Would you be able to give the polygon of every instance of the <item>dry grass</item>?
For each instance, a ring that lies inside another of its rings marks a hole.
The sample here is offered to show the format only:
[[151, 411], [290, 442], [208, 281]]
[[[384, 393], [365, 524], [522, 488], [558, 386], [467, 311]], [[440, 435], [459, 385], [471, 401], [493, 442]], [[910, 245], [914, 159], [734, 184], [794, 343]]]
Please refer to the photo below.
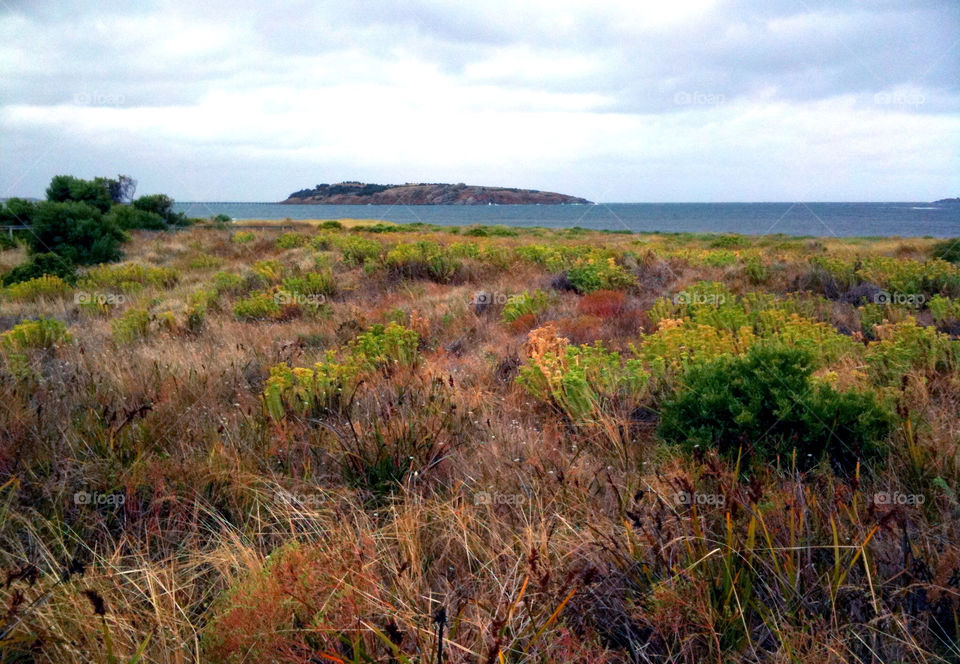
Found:
[[[857, 358], [843, 358], [827, 368], [840, 388], [873, 386], [900, 407], [887, 463], [842, 477], [823, 466], [801, 474], [785, 458], [747, 470], [711, 454], [685, 455], [658, 440], [655, 430], [661, 392], [647, 394], [640, 409], [605, 402], [586, 420], [574, 421], [515, 382], [530, 329], [552, 323], [575, 344], [599, 341], [627, 356], [655, 327], [647, 315], [655, 301], [707, 280], [724, 282], [733, 292], [786, 293], [813, 255], [924, 258], [933, 241], [754, 238], [772, 244], [764, 258], [774, 274], [765, 286], [749, 283], [740, 258], [732, 265], [703, 265], [682, 252], [711, 252], [709, 236], [570, 234], [536, 231], [512, 237], [467, 237], [442, 230], [364, 235], [387, 245], [425, 240], [511, 250], [527, 245], [607, 247], [630, 269], [637, 286], [588, 296], [550, 289], [557, 271], [510, 255], [509, 265], [466, 256], [450, 283], [397, 279], [375, 262], [366, 268], [345, 264], [337, 247], [321, 252], [339, 287], [322, 305], [275, 321], [238, 321], [232, 308], [248, 291], [275, 287], [249, 275], [254, 261], [276, 260], [290, 276], [314, 270], [318, 252], [308, 246], [283, 250], [275, 245], [281, 231], [256, 229], [249, 243], [231, 241], [234, 230], [194, 229], [172, 234], [135, 233], [125, 260], [177, 269], [178, 284], [125, 290], [121, 306], [98, 312], [63, 298], [0, 302], [0, 332], [27, 317], [50, 316], [67, 322], [75, 342], [27, 352], [24, 366], [4, 353], [0, 370], [0, 561], [5, 571], [0, 662], [437, 662], [439, 628], [445, 662], [811, 662], [960, 661], [960, 506], [960, 381], [956, 368], [909, 372], [902, 385], [872, 386]], [[419, 334], [418, 362], [369, 370], [338, 410], [290, 411], [277, 421], [264, 411], [262, 396], [272, 366], [311, 367], [373, 325], [397, 320]], [[552, 293], [548, 309], [517, 325], [500, 322], [501, 300], [477, 307], [478, 291], [507, 297], [540, 288]], [[223, 271], [240, 275], [244, 283], [213, 298], [198, 326], [187, 324], [193, 296]], [[152, 315], [146, 336], [119, 342], [110, 322], [138, 306]], [[857, 308], [838, 302], [824, 308], [826, 323], [858, 326]], [[878, 505], [871, 497], [878, 492], [925, 496], [924, 505]], [[723, 504], [678, 504], [677, 494], [721, 496]], [[371, 454], [395, 458], [386, 484]], [[24, 258], [10, 250], [0, 255], [4, 268]]]

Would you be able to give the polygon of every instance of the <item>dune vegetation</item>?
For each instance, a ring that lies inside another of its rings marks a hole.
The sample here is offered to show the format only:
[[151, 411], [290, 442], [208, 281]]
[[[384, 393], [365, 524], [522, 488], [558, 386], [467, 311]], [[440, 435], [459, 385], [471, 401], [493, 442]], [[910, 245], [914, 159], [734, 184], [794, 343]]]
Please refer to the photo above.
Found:
[[[3, 567], [0, 662], [351, 662], [960, 662], [960, 269], [945, 242], [932, 239], [842, 239], [374, 224], [330, 222], [283, 228], [235, 224], [124, 230], [123, 259], [7, 283], [0, 291], [0, 563]], [[0, 268], [9, 271], [28, 260], [22, 245], [0, 251]]]

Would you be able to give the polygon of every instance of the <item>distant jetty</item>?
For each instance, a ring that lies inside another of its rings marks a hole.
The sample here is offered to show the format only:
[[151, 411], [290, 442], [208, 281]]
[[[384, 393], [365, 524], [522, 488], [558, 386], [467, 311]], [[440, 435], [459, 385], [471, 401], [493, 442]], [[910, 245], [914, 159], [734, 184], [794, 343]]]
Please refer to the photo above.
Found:
[[348, 181], [335, 184], [321, 184], [311, 189], [304, 189], [293, 193], [281, 204], [374, 205], [453, 205], [582, 204], [593, 204], [586, 199], [553, 192], [512, 188], [480, 186], [462, 184], [422, 183], [410, 183], [399, 185], [383, 185]]

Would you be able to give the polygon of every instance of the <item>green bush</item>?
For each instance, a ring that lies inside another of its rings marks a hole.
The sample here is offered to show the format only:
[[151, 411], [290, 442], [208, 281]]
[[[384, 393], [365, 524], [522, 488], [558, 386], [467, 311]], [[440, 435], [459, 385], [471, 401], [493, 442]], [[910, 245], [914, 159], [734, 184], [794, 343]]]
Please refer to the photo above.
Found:
[[28, 262], [14, 268], [3, 277], [2, 284], [10, 285], [38, 278], [46, 275], [58, 277], [71, 284], [76, 281], [75, 265], [54, 253], [41, 253], [33, 255]]
[[349, 343], [349, 351], [352, 357], [363, 367], [370, 370], [395, 364], [408, 365], [415, 365], [419, 359], [417, 349], [419, 341], [419, 334], [395, 322], [391, 322], [386, 326], [379, 324], [373, 326], [366, 332], [359, 334], [354, 340]]
[[439, 283], [445, 283], [450, 281], [456, 273], [460, 266], [460, 261], [456, 258], [445, 248], [434, 242], [421, 241], [414, 243], [405, 243], [399, 244], [388, 252], [384, 260], [387, 267], [393, 274], [407, 278], [428, 278]]
[[98, 209], [85, 203], [71, 202], [44, 202], [37, 205], [32, 220], [32, 232], [26, 236], [30, 253], [35, 254], [50, 252], [55, 253], [67, 261], [77, 264], [89, 264], [111, 262], [119, 259], [121, 255], [120, 245], [129, 238], [115, 221], [102, 215]]
[[247, 231], [237, 231], [231, 235], [231, 241], [236, 244], [245, 244], [253, 241], [256, 237], [255, 233]]
[[742, 447], [747, 459], [766, 464], [779, 457], [788, 465], [794, 451], [799, 468], [807, 469], [827, 458], [840, 470], [851, 471], [859, 459], [870, 461], [880, 459], [886, 449], [885, 440], [892, 428], [892, 416], [872, 395], [855, 392], [842, 393], [812, 380], [812, 357], [802, 350], [775, 346], [755, 345], [742, 357], [722, 356], [706, 364], [692, 367], [685, 374], [681, 388], [662, 405], [659, 433], [664, 440], [682, 445], [686, 450], [715, 448], [728, 459], [736, 459]]
[[375, 260], [380, 254], [382, 250], [380, 243], [375, 240], [363, 237], [352, 235], [346, 235], [344, 236], [335, 236], [332, 241], [335, 246], [341, 250], [344, 262], [350, 265], [358, 266], [362, 266], [368, 261]]
[[72, 339], [64, 323], [55, 319], [40, 318], [36, 320], [22, 322], [0, 335], [0, 347], [9, 352], [16, 353], [35, 348], [49, 348], [61, 342], [68, 342]]
[[122, 205], [114, 205], [104, 218], [109, 221], [116, 224], [120, 228], [126, 230], [134, 229], [163, 230], [167, 228], [167, 223], [165, 219], [156, 213], [147, 211], [130, 206]]
[[954, 238], [939, 243], [934, 246], [932, 254], [934, 258], [937, 258], [951, 263], [960, 264], [960, 238]]
[[567, 277], [577, 292], [583, 294], [602, 289], [609, 290], [617, 290], [631, 286], [636, 283], [633, 277], [611, 257], [605, 260], [599, 258], [576, 265], [568, 271]]
[[218, 293], [224, 292], [231, 293], [239, 293], [244, 282], [244, 278], [240, 275], [225, 271], [219, 271], [212, 276], [212, 284]]
[[284, 308], [273, 293], [260, 291], [236, 302], [233, 310], [235, 315], [238, 319], [251, 321], [260, 320], [278, 320], [284, 316]]
[[31, 280], [15, 283], [3, 289], [3, 295], [14, 300], [32, 301], [42, 297], [59, 298], [68, 294], [73, 290], [70, 285], [56, 276], [45, 275]]
[[135, 209], [161, 217], [167, 224], [178, 226], [188, 225], [191, 221], [182, 213], [174, 213], [173, 208], [174, 200], [170, 197], [164, 194], [157, 194], [153, 195], [146, 195], [134, 200], [132, 204]]
[[294, 232], [287, 232], [280, 235], [276, 240], [275, 244], [278, 249], [292, 249], [301, 247], [306, 245], [309, 239], [308, 237], [302, 234]]
[[125, 312], [122, 316], [111, 321], [111, 328], [114, 340], [118, 343], [123, 344], [131, 342], [146, 337], [149, 329], [150, 317], [147, 309], [135, 308], [131, 308]]
[[282, 281], [282, 289], [291, 293], [306, 296], [331, 296], [336, 294], [337, 290], [337, 285], [336, 280], [330, 270], [326, 270], [321, 272], [313, 272], [305, 274], [301, 276], [287, 278]]
[[593, 345], [566, 345], [565, 340], [551, 340], [551, 349], [543, 353], [535, 349], [520, 370], [517, 381], [535, 398], [551, 404], [574, 421], [581, 421], [593, 418], [618, 404], [634, 407], [645, 394], [649, 376], [638, 359], [622, 361], [619, 353], [609, 351], [599, 342]]
[[100, 265], [89, 269], [79, 282], [81, 288], [113, 288], [125, 291], [135, 291], [147, 286], [154, 286], [162, 288], [171, 288], [179, 283], [180, 277], [175, 269], [158, 267], [136, 263], [126, 263], [118, 265]]
[[538, 314], [545, 310], [549, 303], [549, 298], [547, 294], [538, 288], [532, 294], [525, 291], [508, 299], [501, 312], [501, 320], [507, 323], [512, 322], [522, 316], [529, 314]]

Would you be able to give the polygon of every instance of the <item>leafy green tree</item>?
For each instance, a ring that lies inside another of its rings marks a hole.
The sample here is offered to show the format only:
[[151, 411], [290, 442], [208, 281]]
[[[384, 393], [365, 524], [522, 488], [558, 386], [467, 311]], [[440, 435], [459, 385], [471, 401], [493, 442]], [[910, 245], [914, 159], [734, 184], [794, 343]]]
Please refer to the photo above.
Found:
[[67, 202], [71, 201], [88, 203], [105, 214], [114, 202], [111, 196], [114, 181], [104, 178], [97, 178], [93, 180], [86, 180], [67, 175], [58, 175], [53, 178], [47, 190], [47, 199], [51, 202]]
[[35, 203], [19, 198], [12, 198], [0, 205], [0, 225], [8, 225], [13, 226], [26, 225], [30, 224], [35, 207]]

